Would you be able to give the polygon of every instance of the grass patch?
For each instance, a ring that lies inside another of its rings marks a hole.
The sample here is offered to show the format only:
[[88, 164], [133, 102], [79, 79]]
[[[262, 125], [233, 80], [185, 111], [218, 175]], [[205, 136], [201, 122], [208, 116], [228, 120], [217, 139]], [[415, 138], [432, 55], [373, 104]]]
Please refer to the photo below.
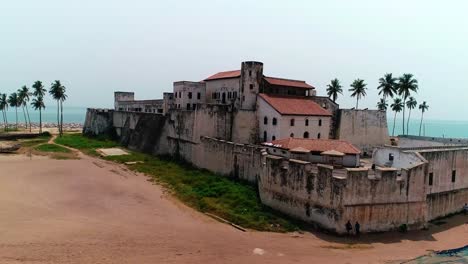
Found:
[[43, 152], [64, 153], [71, 153], [71, 150], [61, 146], [53, 144], [42, 144], [35, 147], [35, 150]]
[[119, 146], [116, 142], [104, 137], [100, 138], [91, 138], [85, 137], [80, 134], [63, 134], [62, 137], [58, 137], [55, 139], [55, 143], [73, 148], [78, 149], [87, 154], [95, 156], [99, 156], [95, 149], [102, 148], [109, 148]]
[[[291, 220], [263, 205], [260, 201], [256, 187], [246, 183], [240, 182], [203, 170], [197, 169], [188, 165], [164, 158], [160, 158], [145, 154], [129, 151], [129, 155], [104, 157], [104, 159], [120, 163], [136, 161], [144, 162], [127, 166], [131, 169], [149, 175], [153, 181], [161, 184], [172, 190], [175, 196], [188, 205], [202, 212], [209, 212], [241, 226], [262, 231], [270, 231], [281, 232], [297, 230], [298, 226]], [[62, 144], [83, 150], [89, 151], [105, 147], [115, 147], [117, 143], [104, 139], [88, 138], [77, 134], [72, 135], [64, 135], [61, 139], [57, 138], [56, 142]]]
[[38, 137], [31, 139], [23, 139], [19, 140], [20, 143], [22, 147], [31, 147], [36, 146], [40, 144], [43, 144], [48, 142], [50, 138], [50, 135], [49, 135], [45, 134], [47, 135], [42, 135]]

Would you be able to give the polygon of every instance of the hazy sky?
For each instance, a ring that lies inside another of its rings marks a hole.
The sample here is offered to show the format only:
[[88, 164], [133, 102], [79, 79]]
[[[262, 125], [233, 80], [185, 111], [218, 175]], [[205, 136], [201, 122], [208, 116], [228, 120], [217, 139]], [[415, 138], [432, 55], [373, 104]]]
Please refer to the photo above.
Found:
[[200, 80], [218, 71], [239, 69], [242, 60], [256, 60], [264, 62], [264, 73], [271, 76], [302, 79], [315, 86], [319, 95], [324, 95], [326, 84], [333, 78], [339, 78], [345, 87], [345, 94], [337, 100], [344, 107], [352, 107], [355, 103], [347, 90], [353, 79], [362, 77], [368, 85], [368, 96], [359, 104], [365, 107], [375, 108], [378, 97], [376, 88], [378, 79], [387, 71], [399, 75], [407, 72], [415, 74], [420, 84], [420, 90], [416, 97], [419, 101], [426, 100], [430, 106], [428, 118], [468, 120], [465, 107], [468, 96], [468, 26], [468, 1], [407, 1], [357, 1], [334, 0], [320, 1], [168, 1], [68, 0], [25, 0], [11, 1], [1, 0], [0, 8], [0, 92], [11, 92], [25, 84], [30, 85], [36, 80], [41, 80], [49, 87], [52, 80], [59, 79], [68, 87], [69, 106], [112, 106], [114, 90], [135, 91], [137, 98], [160, 98], [163, 91], [172, 91], [172, 81], [185, 80]]

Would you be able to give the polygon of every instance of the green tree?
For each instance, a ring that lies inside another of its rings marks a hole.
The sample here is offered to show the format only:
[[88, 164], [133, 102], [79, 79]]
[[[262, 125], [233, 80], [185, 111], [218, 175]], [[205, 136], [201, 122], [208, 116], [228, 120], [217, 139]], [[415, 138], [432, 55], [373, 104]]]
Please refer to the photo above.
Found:
[[366, 85], [362, 79], [357, 79], [353, 81], [354, 82], [350, 85], [351, 87], [352, 88], [348, 90], [351, 92], [352, 92], [351, 97], [356, 97], [357, 101], [356, 102], [356, 109], [358, 109], [358, 103], [360, 98], [366, 96]]
[[[31, 125], [29, 113], [28, 108], [28, 101], [29, 103], [31, 92], [30, 94], [29, 89], [27, 86], [23, 86], [22, 88], [18, 90], [17, 95], [18, 93], [18, 98], [19, 102], [23, 109], [23, 113], [25, 117], [26, 128], [28, 125], [29, 122], [29, 129], [31, 132]], [[26, 112], [25, 110], [26, 108]]]
[[41, 110], [46, 108], [45, 107], [45, 106], [42, 95], [33, 99], [31, 104], [32, 106], [35, 110], [39, 110], [40, 115], [39, 122], [39, 133], [42, 133], [42, 121]]
[[395, 113], [394, 118], [394, 122], [392, 132], [392, 136], [394, 136], [395, 127], [396, 121], [396, 117], [397, 113], [401, 112], [403, 108], [404, 105], [401, 99], [399, 98], [395, 98], [393, 103], [391, 104], [391, 108]]
[[41, 81], [37, 81], [32, 85], [33, 91], [32, 95], [36, 97], [33, 99], [32, 106], [33, 106], [35, 110], [39, 110], [39, 121], [40, 119], [39, 126], [39, 132], [42, 133], [42, 109], [45, 109], [45, 107], [43, 99], [47, 91], [44, 87]]
[[10, 107], [15, 107], [16, 119], [16, 125], [15, 127], [17, 130], [18, 126], [18, 112], [19, 102], [17, 93], [13, 92], [15, 93], [10, 94], [7, 101], [9, 103]]
[[414, 77], [412, 74], [407, 73], [398, 78], [398, 94], [402, 97], [403, 101], [403, 134], [405, 134], [405, 110], [406, 102], [407, 98], [411, 95], [412, 92], [417, 92], [418, 88], [418, 82]]
[[331, 99], [332, 97], [333, 102], [337, 102], [336, 101], [338, 97], [338, 94], [342, 94], [343, 92], [342, 87], [338, 79], [336, 78], [332, 80], [331, 79], [331, 83], [327, 85], [327, 94]]
[[406, 106], [409, 110], [408, 116], [406, 130], [407, 128], [407, 133], [409, 136], [409, 125], [411, 114], [412, 109], [416, 108], [417, 104], [417, 102], [415, 98], [411, 96], [406, 103]]
[[386, 111], [388, 106], [388, 105], [385, 99], [383, 98], [381, 98], [379, 102], [378, 101], [377, 106], [378, 110], [382, 111]]
[[7, 95], [5, 94], [0, 94], [0, 108], [2, 112], [4, 121], [4, 130], [7, 131], [8, 129], [8, 123], [7, 114], [8, 104]]
[[419, 105], [419, 109], [420, 109], [422, 113], [421, 114], [421, 118], [419, 132], [419, 136], [421, 136], [421, 131], [423, 120], [424, 113], [429, 109], [429, 107], [426, 102], [427, 101], [423, 101], [423, 103]]
[[383, 96], [384, 100], [388, 97], [392, 97], [397, 94], [397, 84], [396, 80], [398, 80], [392, 76], [392, 73], [386, 73], [383, 77], [379, 79], [379, 86], [376, 88], [380, 91], [379, 92], [378, 94]]
[[63, 132], [63, 103], [66, 99], [67, 98], [65, 85], [64, 87], [59, 80], [55, 80], [57, 81], [53, 82], [49, 91], [49, 94], [51, 94], [53, 98], [57, 101], [57, 122], [59, 131], [59, 135], [62, 136]]

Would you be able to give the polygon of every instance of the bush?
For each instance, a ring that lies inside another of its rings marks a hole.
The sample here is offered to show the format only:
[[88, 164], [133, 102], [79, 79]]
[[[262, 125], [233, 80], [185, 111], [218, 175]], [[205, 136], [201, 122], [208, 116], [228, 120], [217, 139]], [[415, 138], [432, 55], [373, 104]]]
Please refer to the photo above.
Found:
[[408, 231], [408, 227], [407, 224], [403, 224], [399, 226], [399, 231], [403, 233], [406, 233]]

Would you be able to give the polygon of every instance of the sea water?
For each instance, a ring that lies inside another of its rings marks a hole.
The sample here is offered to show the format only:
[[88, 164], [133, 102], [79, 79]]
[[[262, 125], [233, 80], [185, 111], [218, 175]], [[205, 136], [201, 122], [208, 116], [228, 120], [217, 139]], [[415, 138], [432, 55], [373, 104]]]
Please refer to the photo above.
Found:
[[[423, 120], [422, 126], [420, 123], [420, 120], [411, 119], [409, 123], [409, 135], [419, 135], [419, 131], [421, 126], [421, 136], [439, 137], [464, 138], [468, 138], [468, 121], [441, 120], [435, 120], [431, 119]], [[396, 119], [394, 132], [393, 130], [394, 120], [390, 116], [387, 120], [389, 132], [389, 135], [395, 135], [395, 136], [403, 134], [403, 129], [402, 131], [403, 124], [401, 119]], [[407, 126], [405, 119], [405, 131]]]
[[411, 261], [404, 263], [419, 264], [431, 264], [454, 263], [468, 263], [468, 245], [460, 248], [445, 250], [417, 258]]
[[[84, 123], [86, 114], [86, 107], [63, 106], [63, 123]], [[49, 106], [42, 110], [42, 123], [57, 123], [57, 106]], [[8, 123], [12, 124], [15, 123], [16, 118], [16, 114], [15, 109], [10, 107], [7, 112]], [[28, 110], [30, 118], [33, 123], [39, 122], [39, 111], [35, 111], [30, 106]], [[18, 123], [24, 123], [24, 115], [21, 106], [18, 110]], [[1, 122], [3, 122], [2, 116], [0, 118]]]

